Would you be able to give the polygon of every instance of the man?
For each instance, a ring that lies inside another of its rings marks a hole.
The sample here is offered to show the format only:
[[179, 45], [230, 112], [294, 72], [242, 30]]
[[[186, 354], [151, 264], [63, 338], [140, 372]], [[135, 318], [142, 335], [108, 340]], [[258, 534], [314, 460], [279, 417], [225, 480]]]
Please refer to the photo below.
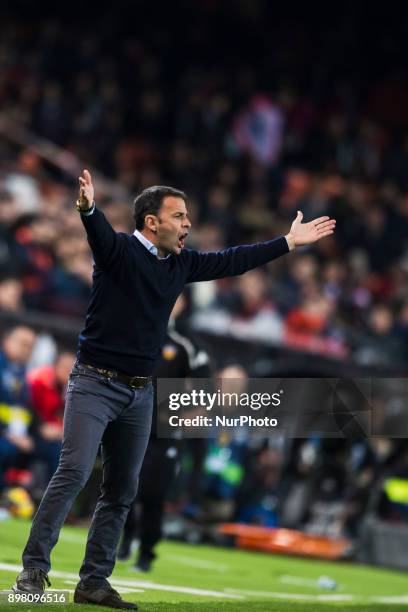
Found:
[[28, 407], [29, 403], [28, 389], [26, 383], [26, 366], [32, 352], [36, 338], [36, 334], [31, 328], [24, 326], [16, 326], [6, 332], [0, 353], [0, 490], [4, 487], [3, 478], [5, 470], [12, 465], [21, 453], [28, 454], [33, 450], [34, 444], [32, 438], [29, 434], [29, 429], [32, 419], [32, 415]]
[[[140, 543], [137, 560], [134, 567], [138, 571], [148, 572], [156, 555], [154, 550], [162, 535], [162, 525], [166, 496], [174, 480], [180, 443], [180, 439], [158, 438], [154, 419], [149, 443], [140, 475], [139, 492], [129, 512], [124, 528], [122, 541], [117, 556], [121, 561], [130, 558], [132, 541], [139, 535]], [[155, 373], [155, 378], [206, 378], [210, 377], [209, 357], [206, 351], [197, 347], [195, 343], [185, 332], [181, 333], [176, 327], [176, 321], [186, 306], [185, 296], [181, 294], [177, 299], [171, 315], [165, 340]], [[154, 415], [157, 409], [157, 398], [155, 398]], [[140, 514], [137, 520], [137, 506], [140, 506]]]
[[89, 171], [85, 170], [80, 178], [80, 195], [77, 205], [94, 257], [93, 286], [84, 329], [79, 336], [78, 361], [74, 367], [68, 387], [64, 421], [64, 436], [59, 466], [50, 483], [37, 512], [23, 556], [24, 569], [17, 578], [15, 590], [42, 593], [50, 566], [50, 553], [57, 541], [62, 524], [76, 496], [89, 478], [101, 440], [103, 461], [103, 483], [90, 529], [84, 558], [73, 600], [78, 603], [92, 603], [119, 608], [136, 608], [135, 604], [124, 602], [107, 581], [115, 565], [115, 552], [126, 517], [137, 490], [137, 481], [150, 434], [153, 400], [151, 375], [163, 344], [171, 311], [185, 284], [241, 274], [287, 253], [298, 245], [310, 244], [334, 232], [335, 221], [325, 216], [302, 225], [302, 213], [298, 213], [287, 236], [254, 245], [234, 247], [221, 252], [205, 253], [184, 249], [184, 243], [191, 226], [186, 206], [187, 198], [183, 192], [169, 187], [156, 186], [146, 189], [136, 198], [134, 211], [136, 230], [133, 235], [115, 232], [94, 203], [94, 189]]

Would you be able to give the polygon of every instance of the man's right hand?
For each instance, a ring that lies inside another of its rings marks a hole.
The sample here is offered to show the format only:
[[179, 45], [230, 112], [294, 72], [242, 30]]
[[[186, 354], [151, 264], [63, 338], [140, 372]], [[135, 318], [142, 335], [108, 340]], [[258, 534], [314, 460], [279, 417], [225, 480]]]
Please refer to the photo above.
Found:
[[94, 197], [94, 189], [90, 172], [84, 168], [83, 174], [79, 179], [79, 197], [78, 202], [80, 209], [84, 211], [88, 210], [93, 207]]

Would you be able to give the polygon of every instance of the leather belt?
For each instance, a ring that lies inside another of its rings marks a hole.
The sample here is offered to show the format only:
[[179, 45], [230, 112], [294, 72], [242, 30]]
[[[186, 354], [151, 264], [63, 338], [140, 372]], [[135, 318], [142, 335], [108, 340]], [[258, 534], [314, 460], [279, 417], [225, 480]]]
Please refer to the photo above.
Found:
[[138, 376], [130, 376], [123, 373], [118, 372], [93, 366], [92, 365], [79, 362], [78, 365], [86, 368], [96, 372], [107, 378], [111, 378], [119, 381], [133, 388], [143, 388], [152, 380], [151, 376], [144, 377]]

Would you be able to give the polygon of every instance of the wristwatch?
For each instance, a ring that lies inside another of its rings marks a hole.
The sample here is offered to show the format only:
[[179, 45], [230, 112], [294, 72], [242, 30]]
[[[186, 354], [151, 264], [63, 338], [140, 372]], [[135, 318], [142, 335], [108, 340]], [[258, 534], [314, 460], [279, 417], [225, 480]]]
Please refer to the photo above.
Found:
[[290, 251], [294, 250], [296, 245], [294, 237], [292, 233], [288, 233], [285, 237], [288, 245], [289, 251]]
[[81, 206], [81, 201], [79, 198], [76, 202], [75, 207], [77, 211], [81, 213], [85, 213], [89, 212], [93, 209], [94, 205], [94, 201], [91, 206], [85, 209], [82, 207]]

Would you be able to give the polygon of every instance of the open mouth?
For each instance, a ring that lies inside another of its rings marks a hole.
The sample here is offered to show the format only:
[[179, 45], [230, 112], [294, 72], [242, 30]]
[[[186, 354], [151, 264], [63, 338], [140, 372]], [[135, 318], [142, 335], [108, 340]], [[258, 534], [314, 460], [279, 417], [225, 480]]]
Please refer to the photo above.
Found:
[[178, 240], [178, 244], [179, 248], [184, 248], [185, 238], [186, 238], [188, 234], [186, 233], [180, 236]]

